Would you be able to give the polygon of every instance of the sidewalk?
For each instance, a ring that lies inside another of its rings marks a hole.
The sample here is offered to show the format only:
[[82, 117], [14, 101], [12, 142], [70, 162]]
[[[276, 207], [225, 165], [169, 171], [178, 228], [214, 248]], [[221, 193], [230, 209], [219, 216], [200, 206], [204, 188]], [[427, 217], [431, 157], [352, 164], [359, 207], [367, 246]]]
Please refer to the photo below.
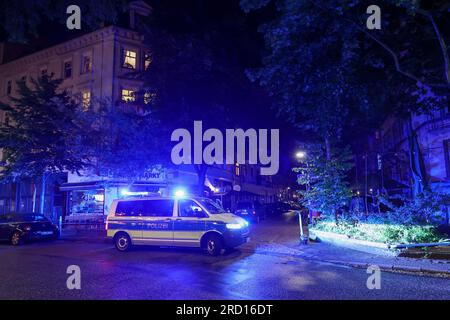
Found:
[[74, 228], [66, 228], [62, 230], [60, 239], [67, 241], [80, 241], [97, 243], [110, 242], [110, 240], [106, 238], [106, 230], [91, 229], [93, 230], [78, 230]]
[[377, 265], [383, 271], [410, 273], [446, 277], [450, 277], [450, 260], [429, 259], [395, 256], [391, 254], [375, 253], [363, 252], [326, 243], [311, 242], [307, 245], [299, 245], [299, 233], [298, 228], [295, 224], [275, 223], [271, 225], [263, 224], [254, 227], [254, 236], [252, 239], [253, 250], [257, 253], [266, 254], [280, 254], [293, 256], [297, 258], [344, 265], [361, 268], [366, 268], [371, 265]]

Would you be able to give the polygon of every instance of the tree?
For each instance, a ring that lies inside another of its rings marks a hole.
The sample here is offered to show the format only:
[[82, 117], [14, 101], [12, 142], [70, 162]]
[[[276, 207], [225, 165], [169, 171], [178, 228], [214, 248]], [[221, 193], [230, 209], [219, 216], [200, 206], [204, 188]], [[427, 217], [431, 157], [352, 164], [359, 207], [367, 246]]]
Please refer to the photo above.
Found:
[[42, 184], [41, 193], [40, 212], [43, 213], [44, 207], [45, 185], [49, 176], [67, 171], [77, 171], [84, 168], [87, 164], [88, 156], [82, 153], [82, 146], [86, 144], [88, 139], [83, 133], [84, 129], [82, 123], [78, 121], [79, 108], [75, 101], [71, 99], [65, 91], [60, 91], [58, 87], [62, 81], [46, 76], [36, 79], [30, 79], [31, 87], [22, 80], [17, 82], [18, 88], [16, 97], [10, 97], [10, 104], [0, 103], [0, 109], [4, 111], [9, 120], [0, 125], [0, 147], [3, 152], [3, 160], [0, 178], [4, 181], [15, 181], [30, 177], [35, 181], [40, 179]]
[[[368, 125], [376, 125], [382, 118], [375, 121], [373, 115], [386, 113], [404, 117], [411, 124], [412, 114], [430, 112], [448, 104], [449, 82], [449, 62], [447, 45], [450, 35], [443, 30], [448, 30], [448, 4], [442, 2], [434, 6], [426, 7], [426, 2], [390, 1], [383, 2], [383, 22], [381, 30], [369, 31], [366, 27], [366, 8], [370, 3], [361, 0], [337, 1], [241, 0], [241, 6], [246, 11], [257, 10], [274, 2], [276, 9], [275, 19], [262, 25], [260, 29], [264, 36], [268, 53], [263, 60], [263, 67], [249, 73], [252, 78], [270, 91], [277, 101], [276, 108], [300, 127], [316, 133], [325, 144], [327, 151], [334, 144], [349, 141]], [[410, 124], [409, 142], [410, 146], [410, 161], [414, 177], [415, 191], [420, 192], [427, 180], [423, 170], [423, 162], [416, 136]]]
[[351, 197], [351, 191], [348, 184], [345, 180], [348, 172], [353, 166], [352, 160], [352, 156], [349, 149], [342, 150], [333, 148], [331, 151], [331, 156], [327, 155], [325, 149], [313, 145], [308, 148], [308, 155], [301, 162], [301, 166], [294, 168], [294, 172], [298, 173], [298, 177], [297, 182], [301, 185], [306, 186], [305, 190], [300, 191], [300, 201], [306, 208], [320, 212], [326, 215], [333, 216], [336, 222], [338, 222], [338, 214], [339, 210], [346, 205]]
[[170, 154], [166, 149], [167, 141], [162, 140], [161, 133], [162, 127], [158, 119], [149, 111], [140, 111], [131, 103], [125, 106], [113, 105], [109, 100], [93, 99], [89, 109], [84, 111], [82, 115], [86, 135], [94, 139], [88, 139], [89, 143], [83, 146], [83, 153], [89, 155], [90, 168], [97, 176], [128, 180], [131, 184], [136, 180], [143, 178], [146, 174], [169, 160], [165, 155]]
[[[245, 108], [252, 91], [239, 63], [235, 58], [240, 48], [235, 45], [237, 37], [245, 36], [240, 30], [241, 25], [239, 19], [231, 23], [224, 18], [221, 11], [211, 11], [221, 13], [217, 19], [211, 20], [211, 17], [198, 19], [192, 18], [208, 6], [207, 2], [199, 3], [193, 9], [189, 4], [185, 11], [178, 12], [171, 7], [168, 13], [162, 8], [154, 9], [163, 12], [154, 19], [161, 19], [139, 27], [148, 29], [146, 37], [149, 46], [153, 47], [153, 61], [145, 76], [146, 90], [154, 94], [155, 98], [150, 107], [154, 112], [154, 116], [160, 120], [163, 128], [161, 135], [169, 142], [172, 130], [179, 128], [192, 129], [194, 120], [202, 120], [204, 131], [208, 128], [216, 128], [223, 131], [227, 128], [233, 128], [241, 126], [245, 117]], [[192, 164], [198, 178], [197, 189], [200, 194], [204, 193], [205, 180], [209, 166], [205, 164]], [[224, 3], [218, 6], [226, 10], [228, 4]], [[184, 2], [179, 2], [182, 7]], [[171, 14], [176, 14], [175, 19]]]
[[[78, 1], [64, 0], [60, 1], [46, 0], [29, 1], [23, 0], [5, 0], [0, 2], [0, 32], [6, 33], [8, 41], [25, 43], [41, 35], [43, 25], [48, 22], [57, 23], [65, 27], [68, 16], [66, 12], [67, 7], [74, 4], [79, 6], [81, 10], [82, 29], [95, 30], [102, 24], [107, 23], [113, 23], [117, 21], [121, 12], [124, 12], [128, 1], [124, 0], [104, 0], [98, 1], [76, 0]], [[61, 31], [62, 27], [56, 30]]]

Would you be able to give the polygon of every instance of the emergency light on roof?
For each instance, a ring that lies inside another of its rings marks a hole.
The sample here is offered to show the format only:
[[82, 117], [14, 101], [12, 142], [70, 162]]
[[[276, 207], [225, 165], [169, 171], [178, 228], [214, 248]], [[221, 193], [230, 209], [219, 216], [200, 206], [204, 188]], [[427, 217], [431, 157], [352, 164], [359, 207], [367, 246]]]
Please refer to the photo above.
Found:
[[176, 189], [174, 193], [175, 197], [180, 198], [185, 196], [186, 194], [185, 190], [183, 189]]

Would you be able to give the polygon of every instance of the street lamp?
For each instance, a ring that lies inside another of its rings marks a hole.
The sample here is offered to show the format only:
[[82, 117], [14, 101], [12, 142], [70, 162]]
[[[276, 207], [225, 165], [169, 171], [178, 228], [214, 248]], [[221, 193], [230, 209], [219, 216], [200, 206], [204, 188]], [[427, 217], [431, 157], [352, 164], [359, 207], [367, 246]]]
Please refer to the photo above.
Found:
[[[304, 225], [306, 222], [306, 227], [308, 226], [308, 222], [307, 221], [303, 221], [302, 216], [302, 212], [301, 209], [298, 213], [299, 220], [300, 236], [300, 243], [303, 244], [307, 244], [308, 240], [308, 235], [304, 235]], [[305, 151], [297, 151], [295, 155], [296, 159], [300, 162], [305, 159], [307, 155]], [[308, 215], [310, 220], [312, 221], [311, 212], [308, 208]], [[306, 186], [306, 190], [308, 191], [310, 186], [309, 185], [309, 180]], [[308, 168], [308, 163], [306, 160], [306, 168]]]

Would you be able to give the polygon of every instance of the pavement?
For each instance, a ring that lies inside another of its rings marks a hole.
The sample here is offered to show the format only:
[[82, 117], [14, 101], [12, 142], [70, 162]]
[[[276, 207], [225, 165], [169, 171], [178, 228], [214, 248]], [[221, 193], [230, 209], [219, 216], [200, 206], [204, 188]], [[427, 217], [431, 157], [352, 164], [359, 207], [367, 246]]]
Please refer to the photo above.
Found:
[[[380, 271], [380, 289], [369, 289], [367, 285], [370, 275], [362, 266], [355, 267], [348, 263], [351, 259], [365, 264], [392, 263], [392, 257], [374, 257], [369, 254], [319, 243], [303, 246], [297, 244], [297, 226], [290, 223], [266, 221], [253, 227], [251, 241], [231, 252], [217, 257], [208, 256], [198, 249], [174, 248], [140, 247], [126, 253], [118, 252], [111, 243], [91, 232], [86, 232], [70, 235], [63, 235], [63, 239], [53, 242], [39, 242], [16, 247], [0, 243], [0, 299], [170, 299], [179, 300], [202, 299], [413, 299], [450, 299], [450, 279], [429, 276], [422, 273], [398, 273]], [[66, 285], [69, 275], [66, 270], [72, 265], [78, 266], [81, 271], [81, 289], [69, 290]], [[407, 258], [395, 258], [403, 264]], [[345, 258], [345, 263], [332, 261]]]

